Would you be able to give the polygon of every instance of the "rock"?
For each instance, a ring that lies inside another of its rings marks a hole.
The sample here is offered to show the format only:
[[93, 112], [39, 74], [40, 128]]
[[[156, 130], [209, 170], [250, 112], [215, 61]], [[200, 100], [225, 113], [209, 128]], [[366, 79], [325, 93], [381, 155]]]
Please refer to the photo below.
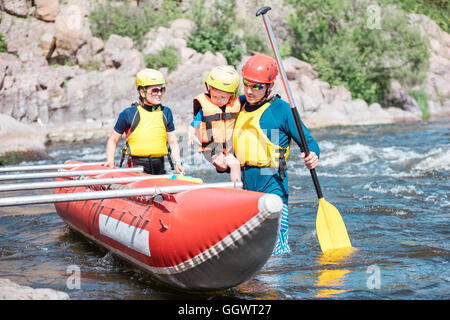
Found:
[[78, 66], [69, 66], [63, 65], [65, 66], [58, 66], [55, 68], [60, 76], [65, 80], [67, 81], [71, 79], [84, 73], [86, 72], [83, 70]]
[[[120, 67], [120, 63], [119, 65], [114, 64], [114, 60], [119, 61], [124, 58], [121, 54], [124, 50], [128, 50], [132, 49], [133, 45], [133, 40], [128, 37], [123, 37], [118, 35], [112, 34], [107, 41], [104, 47], [104, 52], [103, 54], [104, 58], [104, 62], [107, 67]], [[112, 57], [116, 54], [120, 56], [120, 59]]]
[[47, 58], [45, 59], [49, 59], [53, 53], [54, 50], [56, 45], [56, 40], [55, 33], [49, 32], [45, 32], [40, 39], [39, 44], [43, 52], [43, 55]]
[[23, 286], [16, 283], [8, 279], [0, 279], [0, 300], [68, 300], [71, 298], [67, 293], [47, 288], [34, 288], [27, 286]]
[[184, 38], [188, 37], [191, 33], [194, 26], [194, 24], [191, 20], [187, 19], [177, 19], [172, 22], [172, 23], [170, 27], [171, 32], [174, 37], [177, 38]]
[[343, 86], [338, 86], [327, 90], [323, 90], [322, 93], [323, 93], [325, 102], [330, 103], [334, 101], [351, 101], [352, 97], [350, 91], [348, 90]]
[[320, 82], [318, 79], [313, 79], [313, 80], [307, 76], [302, 74], [299, 77], [300, 88], [306, 95], [320, 99], [321, 101], [323, 100], [323, 96], [321, 91]]
[[194, 26], [193, 22], [187, 19], [176, 19], [171, 24], [170, 28], [161, 27], [150, 30], [145, 36], [146, 40], [143, 51], [144, 55], [156, 54], [160, 51], [165, 47], [172, 46], [179, 50], [186, 48], [187, 44], [186, 39], [190, 34]]
[[444, 118], [449, 118], [450, 116], [450, 103], [448, 99], [446, 105], [440, 105], [442, 104], [431, 100], [429, 100], [428, 103], [428, 110], [430, 115], [430, 119], [433, 120], [441, 120]]
[[133, 45], [133, 41], [131, 38], [127, 37], [123, 37], [118, 35], [112, 34], [107, 41], [104, 47], [104, 51], [109, 53], [113, 53], [121, 50], [132, 49]]
[[76, 54], [76, 58], [77, 64], [81, 66], [85, 66], [88, 64], [92, 57], [92, 53], [90, 44], [89, 43], [85, 43], [77, 50]]
[[[33, 122], [39, 119], [44, 123], [48, 123], [49, 110], [59, 107], [63, 102], [65, 93], [63, 87], [66, 79], [64, 75], [59, 72], [58, 68], [49, 68], [46, 64], [45, 58], [41, 57], [45, 63], [45, 65], [34, 60], [25, 65], [21, 65], [17, 58], [8, 54], [0, 54], [0, 70], [4, 70], [3, 75], [0, 75], [0, 80], [3, 76], [3, 85], [0, 90], [0, 112], [25, 122]], [[2, 68], [4, 61], [6, 62], [8, 68]]]
[[55, 110], [50, 116], [52, 123], [66, 123], [72, 121], [80, 121], [91, 118], [96, 121], [102, 121], [105, 119], [115, 118], [117, 114], [137, 99], [137, 92], [135, 86], [135, 76], [128, 76], [122, 71], [114, 69], [108, 69], [101, 72], [93, 71], [83, 73], [67, 81], [67, 103], [65, 107]]
[[398, 82], [394, 81], [391, 85], [391, 87], [384, 97], [384, 106], [394, 106], [406, 111], [420, 115], [422, 114], [418, 105], [415, 99], [408, 95], [401, 87]]
[[180, 53], [181, 61], [185, 61], [190, 59], [191, 58], [197, 53], [194, 49], [186, 47], [182, 47], [184, 48], [181, 48]]
[[113, 61], [115, 65], [121, 65], [118, 69], [122, 72], [127, 76], [134, 76], [141, 70], [145, 68], [144, 58], [141, 52], [135, 49], [131, 49], [117, 53], [113, 56]]
[[110, 134], [116, 119], [110, 119], [102, 121], [71, 121], [64, 125], [58, 124], [52, 124], [49, 128], [49, 140], [53, 143], [69, 143], [106, 140]]
[[322, 103], [316, 112], [307, 114], [307, 116], [301, 118], [310, 126], [313, 127], [323, 127], [339, 125], [365, 125], [381, 123], [393, 123], [393, 120], [389, 113], [382, 109], [379, 104], [372, 105], [369, 107], [365, 101], [360, 99], [357, 99], [350, 102], [339, 101], [335, 101], [330, 104]]
[[14, 55], [7, 53], [0, 53], [0, 93], [2, 89], [9, 89], [11, 85], [8, 82], [7, 77], [11, 78], [10, 79], [21, 70], [21, 63], [19, 59]]
[[164, 27], [158, 27], [160, 28], [150, 30], [145, 36], [146, 39], [149, 39], [145, 42], [145, 46], [143, 50], [144, 55], [156, 54], [164, 48], [164, 47], [173, 45], [173, 37], [169, 29]]
[[57, 56], [68, 57], [73, 56], [82, 45], [88, 42], [91, 37], [92, 37], [87, 16], [86, 8], [83, 7], [83, 5], [74, 3], [75, 4], [69, 4], [61, 7], [59, 12], [55, 19], [56, 33], [56, 48], [55, 55]]
[[41, 160], [46, 153], [45, 144], [47, 140], [47, 131], [42, 127], [36, 125], [26, 124], [15, 119], [10, 116], [4, 114], [0, 114], [0, 155], [4, 156], [11, 153], [25, 153], [30, 152], [36, 154], [37, 160]]
[[318, 79], [318, 73], [311, 64], [305, 62], [294, 57], [289, 57], [285, 59], [284, 58], [283, 63], [288, 80], [293, 80], [298, 79], [302, 76], [305, 76], [312, 80]]
[[39, 19], [49, 22], [54, 22], [59, 12], [59, 1], [57, 0], [36, 0], [34, 1], [36, 8], [36, 17]]
[[426, 16], [421, 14], [409, 14], [409, 18], [414, 25], [418, 26], [422, 33], [430, 39], [431, 48], [430, 63], [430, 71], [424, 84], [423, 87], [433, 104], [430, 111], [432, 118], [438, 116], [432, 112], [442, 113], [443, 116], [450, 114], [450, 86], [448, 85], [450, 82], [450, 35], [442, 30], [440, 28], [433, 20]]
[[55, 25], [50, 23], [46, 23], [33, 17], [29, 17], [26, 19], [21, 19], [10, 16], [6, 13], [2, 12], [2, 31], [5, 35], [6, 40], [8, 44], [7, 49], [8, 53], [16, 54], [23, 63], [27, 63], [40, 57], [46, 57], [50, 49], [50, 45], [47, 46], [44, 44], [46, 40], [41, 43], [43, 36], [47, 34], [51, 35], [55, 33]]
[[28, 13], [29, 13], [30, 5], [29, 1], [25, 0], [3, 0], [3, 4], [5, 11], [11, 14], [12, 15], [22, 17], [27, 17]]
[[104, 49], [104, 43], [101, 39], [96, 37], [92, 37], [91, 42], [90, 41], [92, 52], [94, 55], [98, 53]]
[[223, 65], [227, 63], [225, 58], [219, 51], [215, 54], [208, 52], [202, 54], [195, 52], [191, 57], [180, 64], [176, 70], [168, 75], [166, 79], [167, 92], [164, 97], [163, 104], [169, 106], [172, 110], [176, 112], [175, 121], [176, 128], [180, 126], [183, 127], [192, 119], [192, 101], [195, 96], [205, 91], [205, 87], [204, 82], [211, 69], [219, 65]]
[[422, 113], [421, 113], [406, 111], [396, 107], [389, 107], [384, 109], [385, 110], [390, 114], [393, 120], [392, 122], [395, 123], [416, 122], [422, 120]]

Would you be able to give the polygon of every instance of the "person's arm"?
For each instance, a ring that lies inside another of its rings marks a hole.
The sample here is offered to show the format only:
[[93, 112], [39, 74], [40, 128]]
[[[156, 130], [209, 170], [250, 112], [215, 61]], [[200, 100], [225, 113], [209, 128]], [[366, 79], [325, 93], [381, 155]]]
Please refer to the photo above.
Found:
[[181, 161], [180, 154], [180, 150], [176, 135], [174, 131], [170, 131], [172, 132], [167, 132], [167, 140], [169, 145], [171, 149], [171, 156], [173, 161], [174, 161], [176, 172], [180, 174], [185, 174], [185, 170]]
[[166, 106], [163, 111], [165, 115], [167, 123], [166, 125], [167, 137], [167, 143], [169, 144], [171, 151], [171, 157], [175, 165], [176, 172], [180, 174], [185, 174], [185, 170], [182, 163], [180, 156], [180, 149], [175, 132], [175, 128], [174, 124], [172, 111]]
[[196, 132], [196, 128], [192, 124], [188, 126], [188, 145], [190, 146], [195, 144], [200, 145], [202, 145], [201, 144], [197, 136]]
[[118, 143], [120, 140], [122, 136], [123, 135], [118, 133], [113, 129], [107, 141], [106, 148], [106, 155], [107, 157], [106, 166], [111, 167], [115, 167], [114, 161], [116, 148]]
[[137, 107], [129, 107], [121, 112], [111, 133], [107, 141], [106, 146], [106, 154], [107, 160], [105, 165], [109, 167], [115, 167], [114, 161], [117, 145], [121, 138], [123, 133], [128, 130], [130, 126], [133, 119], [137, 112]]

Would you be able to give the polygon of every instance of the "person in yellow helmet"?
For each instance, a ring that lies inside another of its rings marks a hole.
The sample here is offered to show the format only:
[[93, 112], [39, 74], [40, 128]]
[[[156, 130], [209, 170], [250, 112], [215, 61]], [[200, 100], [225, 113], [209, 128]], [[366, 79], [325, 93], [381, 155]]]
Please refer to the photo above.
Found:
[[111, 167], [115, 166], [114, 162], [115, 152], [119, 141], [125, 132], [126, 138], [126, 146], [122, 154], [122, 158], [121, 162], [123, 162], [125, 154], [128, 155], [127, 163], [127, 167], [140, 166], [144, 166], [144, 172], [157, 175], [165, 173], [164, 158], [171, 151], [168, 157], [172, 167], [171, 159], [175, 165], [175, 169], [177, 173], [184, 174], [185, 170], [182, 162], [180, 158], [180, 148], [174, 131], [175, 129], [171, 109], [161, 104], [163, 94], [165, 93], [165, 79], [162, 73], [156, 70], [147, 68], [138, 72], [136, 76], [136, 85], [139, 95], [139, 103], [134, 103], [129, 107], [123, 110], [120, 114], [106, 144], [106, 151], [107, 159], [106, 166]]
[[205, 80], [206, 92], [196, 96], [193, 101], [193, 111], [194, 119], [189, 127], [189, 144], [193, 145], [195, 141], [199, 145], [199, 149], [208, 161], [212, 162], [219, 172], [224, 172], [229, 170], [231, 181], [241, 181], [240, 163], [234, 155], [232, 138], [235, 120], [241, 108], [239, 98], [236, 93], [240, 82], [240, 76], [233, 67], [224, 65], [215, 67], [210, 71]]

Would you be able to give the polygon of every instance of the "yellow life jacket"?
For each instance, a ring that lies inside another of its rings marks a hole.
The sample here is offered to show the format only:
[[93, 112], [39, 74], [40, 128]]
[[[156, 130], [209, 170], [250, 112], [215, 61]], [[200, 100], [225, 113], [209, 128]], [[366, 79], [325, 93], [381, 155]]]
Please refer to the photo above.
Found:
[[231, 149], [233, 145], [232, 143], [233, 131], [235, 123], [235, 120], [241, 108], [239, 97], [237, 96], [225, 106], [224, 111], [218, 106], [212, 102], [206, 94], [201, 94], [194, 98], [194, 115], [198, 112], [196, 105], [197, 101], [203, 112], [202, 122], [197, 130], [197, 135], [202, 145], [199, 151], [213, 150], [218, 143], [224, 153], [228, 153]]
[[280, 168], [280, 159], [283, 167], [284, 167], [289, 155], [290, 144], [287, 148], [283, 148], [271, 142], [260, 126], [260, 119], [265, 110], [272, 104], [268, 102], [253, 112], [247, 112], [245, 109], [245, 103], [236, 120], [233, 136], [234, 151], [242, 166], [247, 165], [251, 166]]
[[161, 157], [168, 154], [167, 141], [167, 133], [163, 113], [160, 106], [153, 111], [146, 111], [141, 105], [137, 105], [138, 110], [139, 122], [133, 131], [126, 137], [127, 147], [127, 155], [137, 156], [142, 157], [146, 157], [150, 156], [155, 157]]

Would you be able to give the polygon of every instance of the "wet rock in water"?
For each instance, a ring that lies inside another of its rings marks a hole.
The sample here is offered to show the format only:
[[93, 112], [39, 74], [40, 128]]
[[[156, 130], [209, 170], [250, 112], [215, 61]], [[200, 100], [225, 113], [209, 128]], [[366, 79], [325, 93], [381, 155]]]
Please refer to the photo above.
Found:
[[47, 133], [44, 128], [30, 124], [26, 124], [16, 120], [8, 115], [0, 114], [0, 163], [1, 165], [18, 163], [22, 161], [35, 161], [45, 159], [49, 159], [46, 149], [45, 144], [47, 140]]
[[7, 152], [1, 156], [0, 154], [0, 165], [8, 165], [17, 164], [23, 162], [46, 160], [52, 159], [51, 158], [46, 151], [36, 150], [34, 151], [27, 151]]
[[20, 285], [8, 279], [0, 279], [0, 300], [69, 300], [70, 296], [64, 292], [46, 288], [39, 288], [35, 289], [31, 287], [25, 286]]

